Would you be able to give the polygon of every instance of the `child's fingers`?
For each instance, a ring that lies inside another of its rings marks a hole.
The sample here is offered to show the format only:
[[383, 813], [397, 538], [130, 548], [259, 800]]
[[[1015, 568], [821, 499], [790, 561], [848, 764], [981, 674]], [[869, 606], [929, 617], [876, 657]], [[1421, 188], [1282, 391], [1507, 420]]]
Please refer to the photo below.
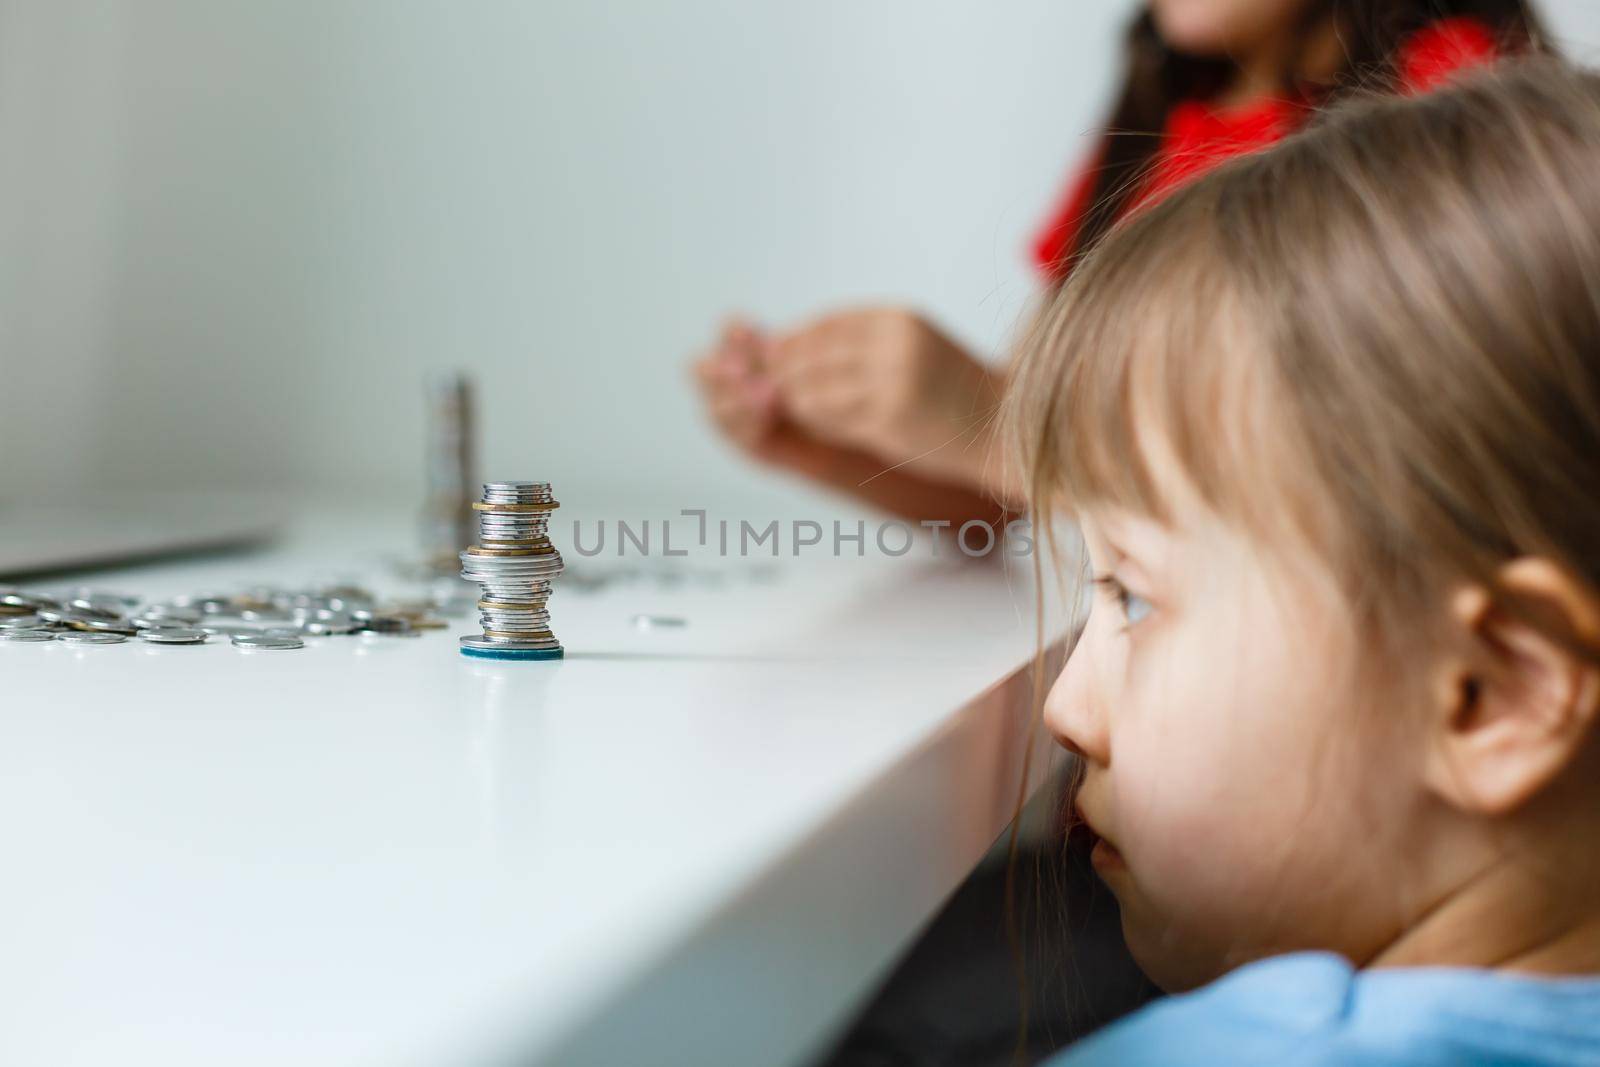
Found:
[[770, 375], [786, 403], [819, 393], [856, 387], [859, 375], [850, 367], [837, 359], [833, 350], [826, 345], [812, 339], [783, 347], [776, 366]]
[[714, 352], [701, 356], [690, 364], [691, 375], [702, 388], [707, 387], [720, 375], [717, 367], [718, 357]]
[[764, 335], [747, 320], [739, 317], [730, 317], [725, 323], [719, 339], [718, 349], [729, 359], [747, 365], [754, 369], [760, 365], [759, 350]]
[[741, 399], [727, 396], [719, 396], [710, 405], [713, 420], [725, 435], [735, 442], [747, 447], [756, 443], [765, 435], [772, 425], [772, 420], [759, 410], [753, 408]]

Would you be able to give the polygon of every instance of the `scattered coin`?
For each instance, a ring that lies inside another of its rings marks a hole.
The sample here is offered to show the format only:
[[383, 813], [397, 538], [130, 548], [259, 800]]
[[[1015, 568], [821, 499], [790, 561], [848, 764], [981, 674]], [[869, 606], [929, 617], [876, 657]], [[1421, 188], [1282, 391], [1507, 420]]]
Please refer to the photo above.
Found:
[[59, 639], [74, 644], [114, 644], [135, 636], [151, 644], [202, 644], [212, 636], [243, 639], [233, 642], [242, 649], [303, 649], [303, 638], [375, 633], [383, 639], [420, 637], [421, 631], [446, 625], [437, 614], [447, 603], [452, 610], [473, 602], [456, 581], [449, 592], [392, 601], [348, 582], [293, 590], [258, 584], [234, 595], [211, 592], [154, 599], [83, 587], [48, 596], [0, 585], [0, 637], [21, 642], [44, 642]]
[[194, 645], [206, 643], [209, 637], [205, 630], [175, 627], [167, 628], [151, 628], [143, 630], [139, 635], [143, 641], [155, 644]]
[[72, 628], [86, 631], [119, 634], [125, 636], [132, 636], [137, 632], [137, 628], [132, 624], [120, 618], [108, 618], [85, 615], [71, 621]]
[[299, 637], [237, 634], [231, 637], [231, 643], [236, 647], [247, 650], [291, 650], [304, 648], [304, 642]]
[[105, 645], [123, 643], [128, 639], [122, 634], [87, 631], [67, 631], [54, 634], [54, 639], [66, 643], [77, 645]]
[[355, 623], [337, 623], [322, 621], [307, 621], [299, 626], [300, 633], [309, 636], [331, 636], [351, 634], [355, 631]]
[[75, 597], [69, 601], [67, 606], [78, 612], [85, 617], [106, 620], [117, 620], [122, 618], [127, 606], [124, 599], [100, 594], [93, 594]]
[[0, 640], [20, 642], [39, 642], [52, 641], [57, 636], [55, 632], [49, 630], [35, 629], [9, 628], [0, 630]]
[[71, 609], [53, 605], [46, 605], [36, 608], [35, 612], [42, 620], [52, 623], [69, 624], [83, 617]]
[[143, 627], [186, 625], [192, 626], [201, 622], [204, 613], [200, 609], [180, 607], [172, 605], [151, 605], [132, 618], [132, 622]]
[[632, 619], [636, 628], [643, 630], [674, 628], [682, 628], [687, 626], [687, 619], [677, 616], [653, 614], [635, 614]]

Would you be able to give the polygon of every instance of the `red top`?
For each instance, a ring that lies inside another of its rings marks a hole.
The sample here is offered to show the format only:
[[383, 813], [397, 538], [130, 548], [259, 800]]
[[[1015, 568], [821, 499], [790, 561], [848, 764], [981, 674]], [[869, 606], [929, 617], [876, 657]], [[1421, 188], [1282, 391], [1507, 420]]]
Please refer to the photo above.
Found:
[[[1268, 146], [1294, 130], [1308, 111], [1287, 97], [1266, 97], [1255, 103], [1220, 110], [1201, 100], [1182, 101], [1172, 108], [1142, 187], [1135, 193], [1124, 210], [1153, 202], [1227, 159]], [[1397, 60], [1398, 82], [1404, 93], [1420, 93], [1435, 87], [1459, 70], [1492, 60], [1499, 51], [1493, 31], [1485, 22], [1468, 16], [1440, 20], [1411, 35], [1401, 46]], [[1098, 166], [1086, 167], [1071, 184], [1066, 195], [1033, 240], [1032, 259], [1052, 283], [1064, 277], [1064, 255], [1074, 246], [1079, 223], [1091, 204]]]

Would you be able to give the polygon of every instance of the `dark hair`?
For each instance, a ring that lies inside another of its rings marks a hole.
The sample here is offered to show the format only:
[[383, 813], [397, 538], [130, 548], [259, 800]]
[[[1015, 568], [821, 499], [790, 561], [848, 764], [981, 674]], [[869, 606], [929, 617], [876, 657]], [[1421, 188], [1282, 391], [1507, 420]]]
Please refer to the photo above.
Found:
[[[1299, 21], [1300, 47], [1292, 49], [1283, 76], [1283, 87], [1309, 106], [1323, 105], [1349, 89], [1381, 87], [1395, 78], [1394, 59], [1404, 41], [1416, 31], [1440, 19], [1469, 16], [1484, 23], [1507, 51], [1545, 50], [1542, 28], [1531, 4], [1522, 0], [1311, 0]], [[1126, 79], [1109, 119], [1090, 207], [1081, 220], [1074, 242], [1064, 253], [1073, 259], [1089, 249], [1112, 226], [1132, 198], [1158, 146], [1170, 110], [1180, 101], [1210, 98], [1225, 89], [1236, 68], [1228, 59], [1190, 56], [1174, 52], [1161, 38], [1147, 9], [1134, 20], [1127, 34]], [[1329, 84], [1311, 85], [1298, 77], [1302, 50], [1313, 29], [1334, 18], [1345, 53], [1343, 67]]]

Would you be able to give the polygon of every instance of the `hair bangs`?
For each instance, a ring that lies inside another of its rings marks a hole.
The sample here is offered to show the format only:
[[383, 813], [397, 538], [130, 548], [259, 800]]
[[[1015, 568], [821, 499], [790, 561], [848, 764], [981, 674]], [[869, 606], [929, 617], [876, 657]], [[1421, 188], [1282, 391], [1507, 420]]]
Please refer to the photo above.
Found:
[[1185, 499], [1237, 518], [1258, 494], [1240, 491], [1270, 475], [1263, 467], [1285, 428], [1266, 425], [1271, 408], [1265, 386], [1270, 362], [1251, 354], [1261, 344], [1242, 309], [1243, 291], [1216, 255], [1215, 182], [1201, 181], [1129, 220], [1078, 265], [1025, 344], [1013, 390], [1013, 441], [1036, 516], [1059, 509], [1113, 508], [1172, 524]]

